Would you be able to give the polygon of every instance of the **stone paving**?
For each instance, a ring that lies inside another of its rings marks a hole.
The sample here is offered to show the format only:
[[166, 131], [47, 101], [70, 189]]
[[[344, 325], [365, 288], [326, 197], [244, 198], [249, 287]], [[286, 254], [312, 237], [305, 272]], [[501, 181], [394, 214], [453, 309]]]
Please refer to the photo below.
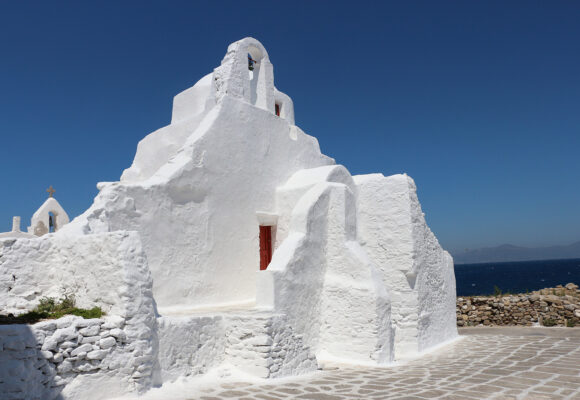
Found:
[[456, 342], [421, 358], [396, 365], [380, 368], [340, 368], [322, 371], [305, 377], [257, 383], [241, 382], [231, 382], [198, 387], [191, 399], [207, 400], [228, 399], [251, 400], [307, 399], [318, 400], [375, 399], [580, 399], [580, 328], [528, 328], [504, 327], [500, 328], [468, 328], [459, 330], [462, 338]]

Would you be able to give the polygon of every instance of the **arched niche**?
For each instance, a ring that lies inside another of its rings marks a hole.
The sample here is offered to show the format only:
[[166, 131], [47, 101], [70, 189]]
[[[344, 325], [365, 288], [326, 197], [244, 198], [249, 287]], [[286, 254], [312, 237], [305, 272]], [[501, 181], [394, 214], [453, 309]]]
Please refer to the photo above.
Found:
[[246, 48], [248, 59], [248, 77], [250, 81], [250, 103], [257, 106], [261, 106], [265, 102], [266, 92], [265, 77], [262, 72], [263, 56], [262, 51], [257, 47], [253, 45], [248, 45], [247, 50]]

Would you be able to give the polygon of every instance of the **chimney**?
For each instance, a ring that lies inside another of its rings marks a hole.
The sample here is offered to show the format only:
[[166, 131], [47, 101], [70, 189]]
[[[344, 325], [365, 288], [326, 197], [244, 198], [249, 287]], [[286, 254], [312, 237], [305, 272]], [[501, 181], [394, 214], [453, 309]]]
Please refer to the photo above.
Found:
[[13, 219], [13, 224], [12, 231], [15, 232], [20, 232], [20, 216], [14, 216]]

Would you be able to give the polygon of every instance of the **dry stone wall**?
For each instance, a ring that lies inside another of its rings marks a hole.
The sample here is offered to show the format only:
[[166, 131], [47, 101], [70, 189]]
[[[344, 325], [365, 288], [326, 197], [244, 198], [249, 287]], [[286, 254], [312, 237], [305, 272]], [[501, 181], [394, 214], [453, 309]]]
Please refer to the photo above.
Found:
[[[106, 390], [111, 389], [114, 393], [144, 390], [150, 388], [154, 364], [154, 350], [150, 343], [134, 337], [126, 320], [120, 317], [109, 317], [105, 319], [85, 319], [73, 316], [67, 316], [59, 319], [43, 321], [33, 325], [0, 325], [0, 391], [2, 399], [18, 400], [31, 399], [60, 399], [63, 391], [72, 394], [83, 390], [82, 399], [105, 398]], [[88, 389], [92, 387], [83, 378], [100, 381], [103, 389], [91, 394]]]
[[534, 325], [551, 326], [580, 326], [580, 291], [577, 285], [570, 283], [565, 286], [559, 285], [554, 288], [547, 288], [527, 294], [488, 296], [458, 297], [457, 302], [456, 312], [457, 318], [457, 325], [461, 327], [481, 325], [517, 325], [530, 326]]

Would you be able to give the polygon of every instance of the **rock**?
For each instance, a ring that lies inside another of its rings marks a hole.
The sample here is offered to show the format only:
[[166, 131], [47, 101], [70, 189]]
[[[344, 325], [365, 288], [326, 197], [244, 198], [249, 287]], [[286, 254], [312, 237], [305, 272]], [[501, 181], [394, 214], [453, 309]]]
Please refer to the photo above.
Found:
[[73, 367], [72, 363], [66, 360], [65, 360], [57, 367], [57, 371], [62, 374], [67, 372], [71, 371]]
[[98, 369], [98, 367], [94, 365], [87, 361], [86, 362], [78, 364], [74, 369], [79, 372], [87, 372], [93, 370]]
[[97, 335], [98, 336], [93, 336], [83, 337], [82, 341], [81, 339], [81, 344], [90, 343], [94, 343], [98, 342], [101, 338], [101, 336]]
[[67, 328], [71, 326], [74, 320], [79, 319], [79, 317], [73, 316], [65, 316], [55, 321], [58, 329], [62, 329]]
[[4, 339], [4, 345], [3, 343], [4, 350], [23, 351], [26, 347], [25, 343], [18, 337], [8, 337]]
[[105, 322], [101, 319], [95, 318], [91, 319], [82, 319], [78, 321], [77, 320], [76, 327], [78, 328], [82, 328], [94, 326], [103, 324]]
[[99, 345], [101, 349], [107, 349], [112, 347], [116, 345], [116, 339], [113, 337], [109, 337], [102, 339], [99, 341]]
[[58, 328], [54, 333], [52, 336], [57, 342], [71, 341], [75, 341], [76, 340], [78, 336], [77, 332], [75, 328], [70, 326], [69, 322], [69, 326], [65, 328]]
[[554, 295], [547, 295], [545, 296], [544, 297], [544, 301], [548, 303], [548, 304], [552, 304], [561, 305], [562, 303], [562, 301], [558, 296]]
[[34, 323], [34, 328], [37, 329], [45, 331], [52, 331], [56, 330], [57, 326], [55, 322], [53, 321], [42, 321], [35, 324]]
[[93, 350], [95, 351], [88, 352], [86, 356], [87, 359], [92, 360], [101, 360], [105, 358], [108, 353], [108, 351], [106, 350]]
[[63, 361], [63, 354], [59, 352], [59, 353], [54, 354], [53, 359], [53, 360], [55, 363], [59, 363]]
[[81, 353], [86, 352], [84, 353], [89, 352], [93, 350], [93, 346], [92, 345], [87, 343], [88, 344], [84, 344], [78, 347], [71, 352], [71, 356], [76, 357], [74, 356], [78, 356]]
[[49, 351], [53, 351], [57, 349], [58, 343], [54, 338], [51, 337], [46, 339], [45, 340], [41, 348], [42, 350]]
[[58, 346], [61, 349], [73, 348], [76, 347], [76, 343], [70, 341], [66, 341], [62, 343]]
[[110, 316], [106, 318], [106, 321], [101, 328], [106, 329], [122, 328], [125, 322], [125, 321], [122, 317], [118, 316]]
[[121, 341], [125, 341], [126, 339], [126, 335], [124, 331], [118, 328], [115, 328], [110, 331], [110, 335], [116, 338]]
[[580, 287], [579, 286], [573, 283], [569, 283], [565, 285], [565, 288], [569, 290], [576, 290]]
[[100, 326], [99, 324], [95, 324], [79, 330], [80, 334], [86, 337], [97, 336], [100, 330]]

